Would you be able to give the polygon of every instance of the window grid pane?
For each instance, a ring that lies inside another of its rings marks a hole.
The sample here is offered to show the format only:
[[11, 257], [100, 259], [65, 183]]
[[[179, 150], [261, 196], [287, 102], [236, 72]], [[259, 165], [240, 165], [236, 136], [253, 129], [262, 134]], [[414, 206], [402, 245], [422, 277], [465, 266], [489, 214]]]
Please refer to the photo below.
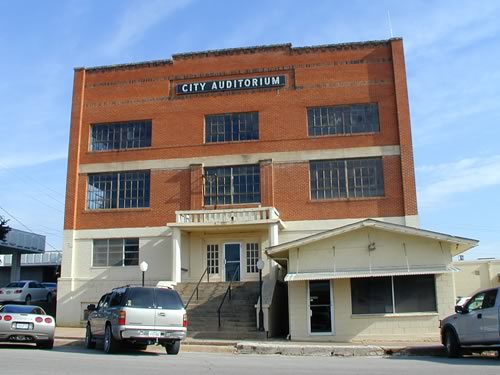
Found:
[[311, 199], [315, 200], [348, 198], [357, 198], [383, 196], [384, 192], [383, 165], [382, 158], [368, 158], [366, 159], [328, 160], [320, 161], [310, 161], [310, 168]]
[[378, 106], [375, 102], [370, 104], [361, 104], [342, 106], [318, 107], [308, 109], [308, 128], [309, 136], [315, 136], [364, 133], [371, 132], [379, 132], [379, 125]]
[[259, 244], [257, 243], [247, 243], [246, 246], [247, 268], [247, 273], [254, 273], [258, 272], [257, 263], [257, 262], [259, 258]]
[[87, 209], [94, 210], [103, 209], [126, 208], [134, 208], [149, 207], [150, 187], [150, 171], [140, 171], [138, 172], [129, 172], [98, 174], [90, 174], [88, 177], [87, 202]]
[[152, 120], [143, 120], [141, 121], [134, 121], [118, 123], [98, 124], [93, 124], [91, 130], [91, 151], [104, 151], [147, 147], [151, 147], [151, 134]]
[[208, 245], [207, 246], [207, 263], [208, 273], [211, 274], [218, 274], [219, 272], [219, 246], [216, 244], [210, 244]]
[[93, 242], [93, 267], [103, 267], [124, 266], [139, 265], [139, 239], [135, 238], [136, 239], [117, 239], [95, 240]]
[[204, 195], [205, 205], [209, 205], [251, 203], [256, 203], [260, 202], [260, 165], [251, 165], [249, 166], [242, 166], [207, 168], [205, 170], [205, 191]]
[[238, 141], [259, 139], [259, 135], [258, 112], [251, 112], [249, 113], [235, 113], [216, 115], [209, 115], [205, 117], [205, 139], [206, 143]]

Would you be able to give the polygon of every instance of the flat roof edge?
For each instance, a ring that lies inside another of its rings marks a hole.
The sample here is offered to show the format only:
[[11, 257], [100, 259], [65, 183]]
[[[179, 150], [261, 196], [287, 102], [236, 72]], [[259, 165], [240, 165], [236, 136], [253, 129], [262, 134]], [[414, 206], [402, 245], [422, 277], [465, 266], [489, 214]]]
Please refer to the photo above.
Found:
[[294, 47], [289, 43], [262, 45], [243, 47], [229, 48], [209, 50], [174, 54], [170, 59], [153, 60], [141, 62], [120, 64], [107, 65], [91, 67], [75, 67], [74, 70], [77, 71], [83, 70], [89, 72], [98, 72], [108, 70], [122, 70], [139, 68], [144, 67], [153, 67], [173, 64], [177, 60], [183, 60], [216, 56], [246, 54], [261, 52], [269, 52], [279, 50], [289, 51], [291, 53], [302, 53], [320, 50], [334, 50], [353, 49], [386, 44], [390, 44], [393, 41], [398, 41], [403, 39], [400, 37], [381, 40], [352, 42]]

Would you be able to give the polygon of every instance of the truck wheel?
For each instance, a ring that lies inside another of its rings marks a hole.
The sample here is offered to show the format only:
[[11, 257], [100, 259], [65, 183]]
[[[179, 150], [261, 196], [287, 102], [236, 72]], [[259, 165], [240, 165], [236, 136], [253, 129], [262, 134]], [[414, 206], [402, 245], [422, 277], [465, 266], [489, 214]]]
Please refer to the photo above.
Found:
[[444, 342], [446, 350], [447, 356], [450, 358], [456, 358], [460, 356], [460, 344], [456, 335], [451, 329], [447, 329], [445, 333], [445, 338]]
[[112, 332], [111, 325], [107, 324], [105, 329], [104, 344], [104, 350], [106, 353], [111, 354], [117, 352], [119, 347], [119, 342], [113, 337]]
[[166, 344], [165, 346], [167, 354], [172, 355], [176, 355], [179, 353], [180, 347], [180, 340], [177, 340], [170, 344]]
[[90, 326], [91, 325], [87, 324], [86, 331], [85, 341], [85, 345], [87, 349], [93, 349], [96, 347], [96, 343], [93, 339]]

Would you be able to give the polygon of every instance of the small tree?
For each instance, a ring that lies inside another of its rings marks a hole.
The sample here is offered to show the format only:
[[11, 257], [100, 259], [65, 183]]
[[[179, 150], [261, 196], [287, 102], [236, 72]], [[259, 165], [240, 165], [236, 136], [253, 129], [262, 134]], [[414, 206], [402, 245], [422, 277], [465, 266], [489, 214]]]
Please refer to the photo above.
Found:
[[6, 240], [5, 239], [8, 233], [11, 229], [7, 224], [8, 222], [8, 220], [4, 219], [1, 215], [0, 218], [0, 241]]

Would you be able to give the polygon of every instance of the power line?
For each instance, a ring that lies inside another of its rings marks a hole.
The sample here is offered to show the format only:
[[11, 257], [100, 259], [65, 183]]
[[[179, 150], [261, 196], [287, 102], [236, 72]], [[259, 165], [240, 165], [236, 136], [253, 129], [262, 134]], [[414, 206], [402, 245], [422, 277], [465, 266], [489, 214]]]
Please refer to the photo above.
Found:
[[[34, 234], [36, 234], [35, 232], [28, 227], [18, 219], [1, 206], [0, 205], [0, 209], [21, 225], [30, 232]], [[45, 243], [55, 250], [59, 250], [58, 249], [46, 240]]]
[[13, 171], [8, 167], [4, 164], [0, 162], [0, 168], [4, 169], [4, 170], [20, 179], [24, 180], [24, 182], [28, 182], [28, 183], [37, 185], [48, 191], [50, 191], [56, 194], [56, 196], [51, 194], [47, 192], [41, 192], [45, 194], [45, 195], [59, 204], [63, 204], [64, 206], [64, 201], [60, 199], [60, 193], [42, 184], [38, 181], [31, 177], [18, 174]]

